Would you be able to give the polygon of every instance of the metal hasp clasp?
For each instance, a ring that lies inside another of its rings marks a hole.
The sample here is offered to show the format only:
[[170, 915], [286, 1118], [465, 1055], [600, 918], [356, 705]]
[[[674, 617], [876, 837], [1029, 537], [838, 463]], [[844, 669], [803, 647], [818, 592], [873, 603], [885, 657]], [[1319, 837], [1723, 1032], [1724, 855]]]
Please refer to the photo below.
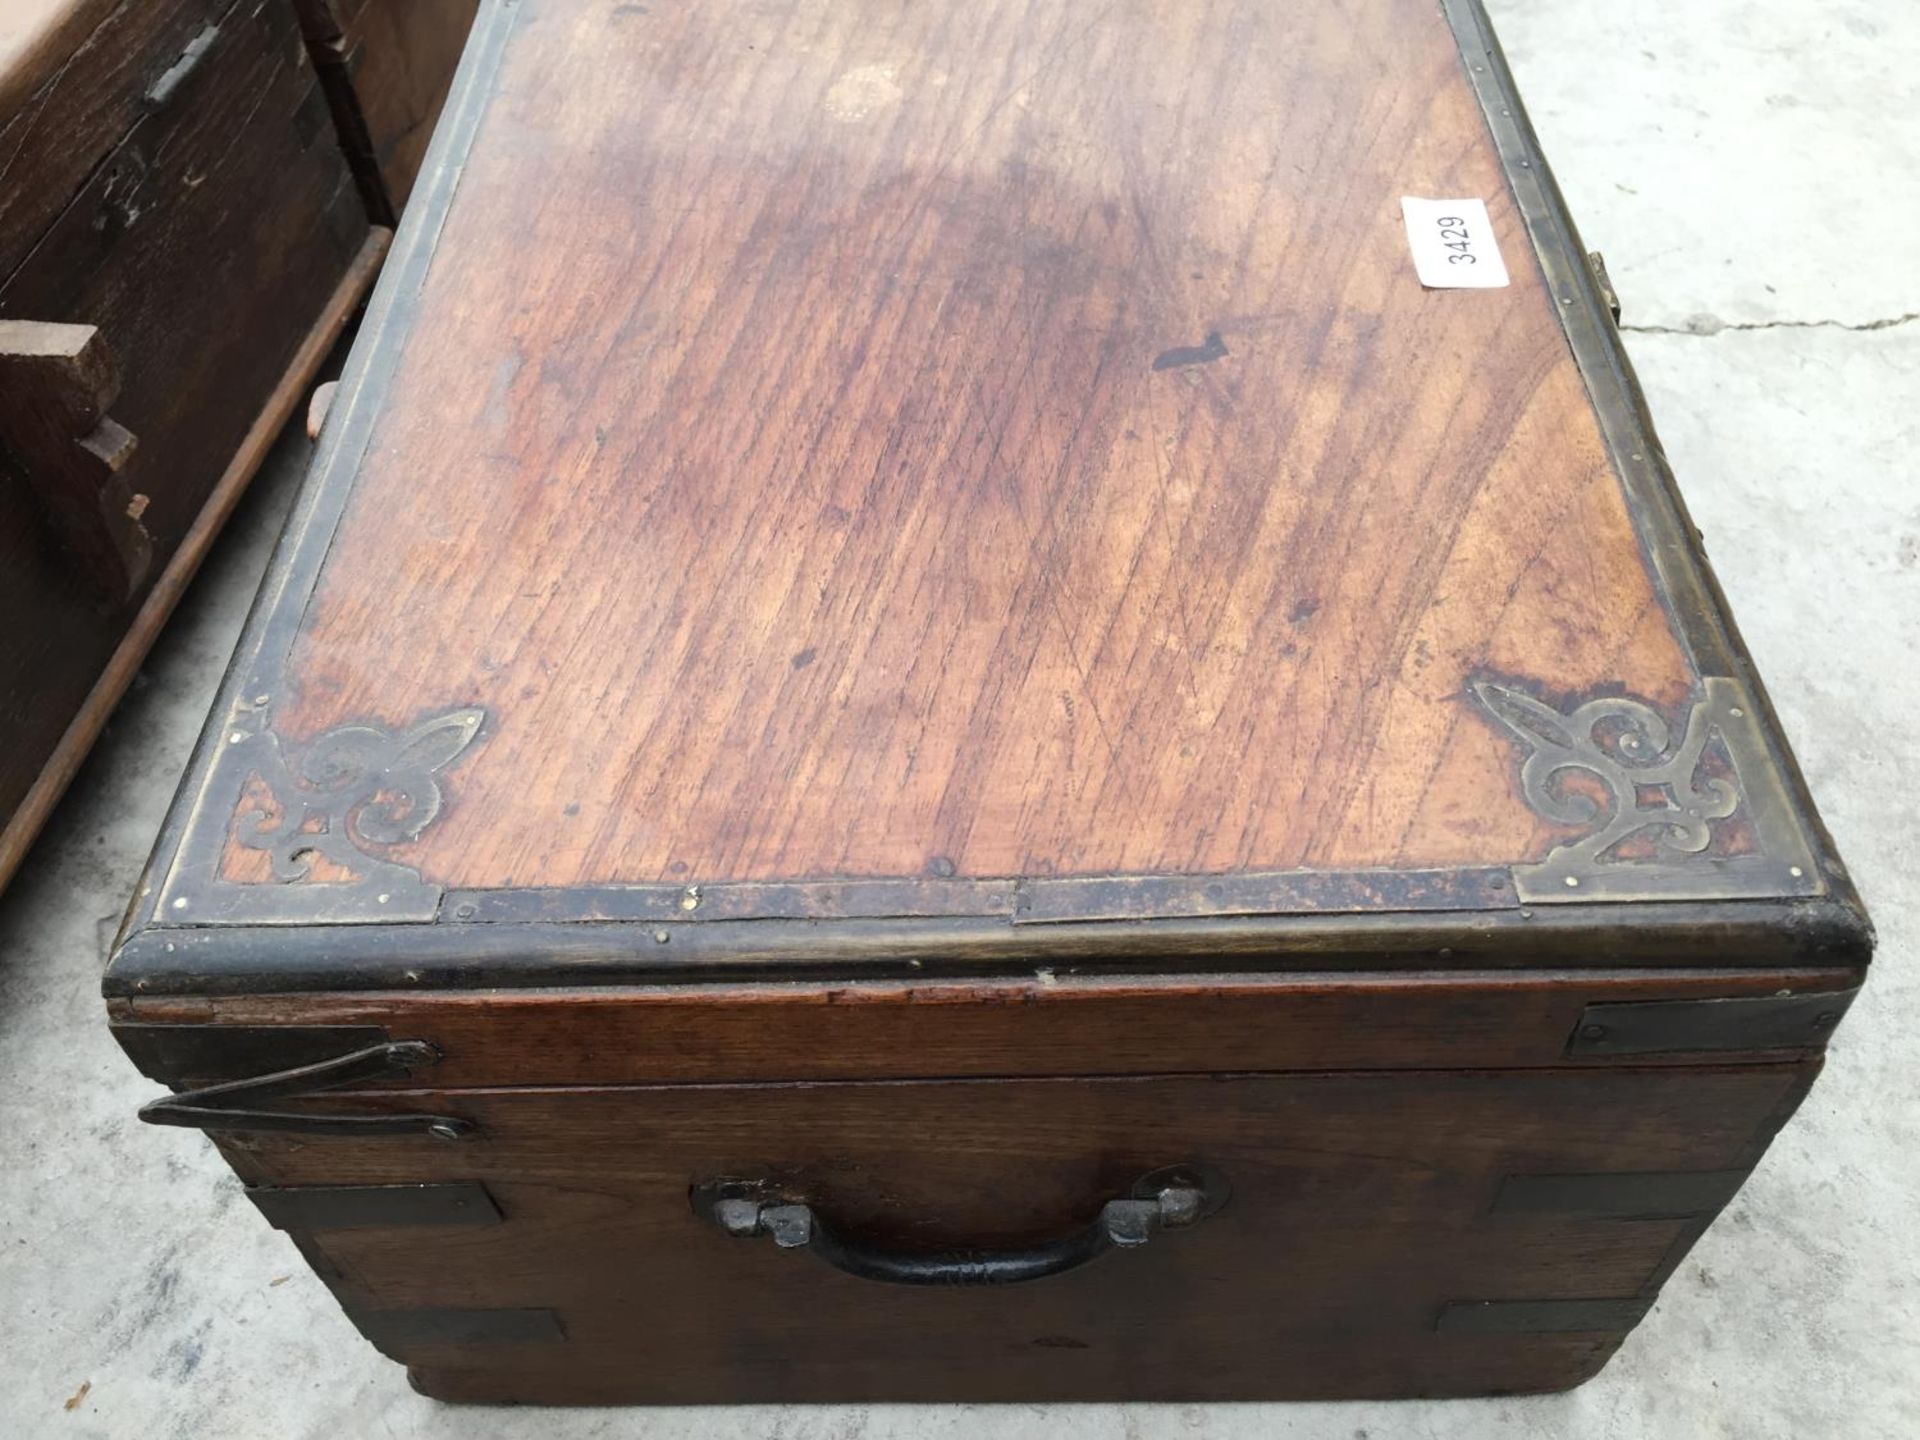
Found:
[[143, 1105], [137, 1116], [147, 1123], [213, 1130], [246, 1130], [359, 1135], [422, 1133], [449, 1140], [464, 1138], [476, 1132], [472, 1122], [458, 1117], [413, 1113], [302, 1112], [255, 1108], [258, 1102], [298, 1097], [359, 1081], [406, 1074], [439, 1061], [439, 1051], [427, 1042], [410, 1040], [378, 1044], [333, 1059], [175, 1094]]
[[922, 1252], [890, 1249], [849, 1237], [827, 1221], [813, 1205], [781, 1196], [772, 1182], [724, 1180], [694, 1187], [691, 1197], [694, 1211], [738, 1238], [770, 1235], [781, 1250], [807, 1250], [836, 1269], [859, 1278], [894, 1284], [944, 1286], [997, 1285], [1032, 1281], [1076, 1269], [1112, 1249], [1140, 1248], [1160, 1230], [1186, 1227], [1217, 1211], [1230, 1193], [1223, 1178], [1189, 1165], [1153, 1171], [1137, 1180], [1126, 1197], [1107, 1200], [1092, 1223], [1054, 1240], [1002, 1249], [969, 1248]]

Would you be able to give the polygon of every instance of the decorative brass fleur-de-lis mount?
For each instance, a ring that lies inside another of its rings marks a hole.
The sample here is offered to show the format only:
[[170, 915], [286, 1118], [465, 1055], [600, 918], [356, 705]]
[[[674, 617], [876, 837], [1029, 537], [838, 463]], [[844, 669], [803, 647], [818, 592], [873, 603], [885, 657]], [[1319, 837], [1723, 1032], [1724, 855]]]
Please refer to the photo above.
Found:
[[[1557, 824], [1592, 827], [1585, 836], [1560, 848], [1568, 856], [1596, 864], [1627, 838], [1648, 831], [1658, 848], [1675, 855], [1699, 854], [1712, 843], [1712, 821], [1732, 815], [1739, 805], [1739, 790], [1725, 778], [1699, 775], [1701, 760], [1712, 731], [1703, 706], [1696, 706], [1677, 745], [1667, 721], [1645, 703], [1621, 696], [1589, 700], [1565, 715], [1512, 686], [1476, 679], [1471, 686], [1480, 703], [1532, 749], [1521, 770], [1522, 788], [1531, 807]], [[1569, 771], [1594, 776], [1608, 793], [1604, 805], [1584, 790], [1567, 789], [1560, 781]]]
[[[1478, 677], [1469, 686], [1480, 706], [1528, 749], [1520, 773], [1521, 789], [1529, 807], [1556, 824], [1584, 828], [1585, 833], [1555, 848], [1541, 862], [1512, 866], [1520, 897], [1544, 902], [1597, 899], [1728, 898], [1815, 893], [1822, 888], [1814, 858], [1750, 699], [1737, 681], [1708, 677], [1680, 733], [1653, 706], [1626, 696], [1599, 696], [1564, 712], [1510, 683]], [[1716, 825], [1741, 811], [1748, 843], [1733, 848], [1715, 846]], [[1723, 759], [1714, 774], [1702, 767], [1711, 745]]]
[[442, 811], [443, 797], [438, 774], [474, 741], [486, 718], [482, 708], [466, 707], [433, 716], [398, 734], [369, 725], [346, 726], [323, 733], [290, 759], [274, 734], [262, 731], [251, 765], [270, 791], [279, 816], [259, 809], [240, 815], [239, 844], [269, 853], [275, 876], [284, 883], [310, 879], [316, 861], [322, 858], [351, 873], [357, 883], [419, 885], [413, 871], [381, 856], [380, 851], [418, 838]]

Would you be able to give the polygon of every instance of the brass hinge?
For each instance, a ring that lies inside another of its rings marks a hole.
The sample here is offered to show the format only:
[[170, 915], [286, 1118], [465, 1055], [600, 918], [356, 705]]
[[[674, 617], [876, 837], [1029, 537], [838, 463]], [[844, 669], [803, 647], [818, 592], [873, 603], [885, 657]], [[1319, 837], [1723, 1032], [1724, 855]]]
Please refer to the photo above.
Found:
[[192, 39], [181, 53], [151, 85], [142, 97], [148, 111], [158, 111], [167, 107], [179, 94], [191, 76], [198, 71], [220, 36], [218, 25], [208, 24]]
[[213, 1130], [249, 1130], [354, 1135], [421, 1133], [448, 1140], [467, 1138], [477, 1127], [464, 1118], [420, 1113], [287, 1111], [255, 1108], [256, 1102], [299, 1097], [359, 1081], [406, 1074], [439, 1061], [438, 1049], [423, 1041], [397, 1041], [375, 1045], [325, 1061], [175, 1094], [146, 1104], [137, 1114], [147, 1123]]
[[1617, 293], [1614, 288], [1603, 257], [1599, 251], [1588, 252], [1587, 259], [1602, 300], [1616, 325], [1620, 321], [1622, 312]]

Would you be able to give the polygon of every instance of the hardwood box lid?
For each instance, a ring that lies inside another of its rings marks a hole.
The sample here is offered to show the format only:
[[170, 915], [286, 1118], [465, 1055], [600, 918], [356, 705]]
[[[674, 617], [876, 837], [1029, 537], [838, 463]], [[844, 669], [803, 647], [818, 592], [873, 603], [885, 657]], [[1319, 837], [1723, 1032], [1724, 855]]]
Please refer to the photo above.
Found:
[[[831, 0], [662, 7], [523, 0], [487, 6], [295, 514], [108, 977], [116, 993], [1051, 964], [1140, 967], [1709, 963], [1865, 960], [1871, 937], [1699, 554], [1605, 306], [1475, 0], [1067, 7]], [[1482, 199], [1512, 281], [1500, 289], [1426, 289], [1414, 272], [1401, 197]]]

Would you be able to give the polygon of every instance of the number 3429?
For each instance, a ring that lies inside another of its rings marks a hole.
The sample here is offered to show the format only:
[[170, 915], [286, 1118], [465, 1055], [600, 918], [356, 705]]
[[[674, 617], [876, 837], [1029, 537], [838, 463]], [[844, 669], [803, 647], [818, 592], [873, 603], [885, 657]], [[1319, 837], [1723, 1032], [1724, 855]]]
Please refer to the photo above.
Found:
[[1451, 252], [1447, 257], [1448, 264], [1478, 264], [1477, 257], [1473, 254], [1466, 219], [1456, 216], [1444, 216], [1436, 218], [1443, 247]]

